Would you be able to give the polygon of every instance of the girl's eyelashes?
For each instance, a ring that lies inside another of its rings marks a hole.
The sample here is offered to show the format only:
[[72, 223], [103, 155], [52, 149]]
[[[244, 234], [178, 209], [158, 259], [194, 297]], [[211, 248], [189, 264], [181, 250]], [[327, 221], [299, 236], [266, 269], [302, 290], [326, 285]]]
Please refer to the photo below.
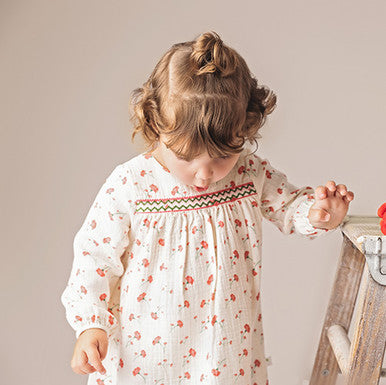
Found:
[[[176, 156], [177, 159], [183, 161], [189, 162], [191, 160], [188, 160], [188, 159]], [[226, 156], [225, 156], [217, 158], [215, 159], [228, 159], [231, 157], [228, 155]]]

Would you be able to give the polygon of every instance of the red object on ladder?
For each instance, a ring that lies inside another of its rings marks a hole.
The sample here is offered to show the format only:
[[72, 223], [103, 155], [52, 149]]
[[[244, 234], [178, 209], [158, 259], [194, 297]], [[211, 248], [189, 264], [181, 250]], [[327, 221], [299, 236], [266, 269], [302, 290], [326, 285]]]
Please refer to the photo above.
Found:
[[382, 218], [381, 219], [380, 222], [380, 226], [382, 234], [386, 235], [386, 203], [384, 203], [378, 208], [377, 213], [378, 217]]

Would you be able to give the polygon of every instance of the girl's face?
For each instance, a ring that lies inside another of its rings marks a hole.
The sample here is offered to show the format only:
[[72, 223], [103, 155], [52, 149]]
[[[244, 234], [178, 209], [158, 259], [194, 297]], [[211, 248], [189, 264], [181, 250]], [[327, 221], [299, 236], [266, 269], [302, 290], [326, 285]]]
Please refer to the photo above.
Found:
[[191, 186], [200, 192], [206, 190], [210, 184], [217, 182], [224, 178], [232, 169], [239, 159], [240, 154], [231, 155], [224, 158], [211, 158], [207, 152], [200, 154], [200, 156], [192, 160], [188, 161], [178, 158], [177, 155], [164, 144], [162, 135], [161, 134], [158, 147], [152, 154], [159, 163], [165, 167], [175, 176], [184, 183]]

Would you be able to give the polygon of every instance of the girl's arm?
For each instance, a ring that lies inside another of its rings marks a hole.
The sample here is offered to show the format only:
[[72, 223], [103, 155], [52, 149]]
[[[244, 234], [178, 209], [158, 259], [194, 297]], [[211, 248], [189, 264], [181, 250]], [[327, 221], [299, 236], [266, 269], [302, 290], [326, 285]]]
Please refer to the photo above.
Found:
[[99, 191], [80, 229], [76, 234], [73, 242], [74, 256], [71, 274], [66, 288], [61, 296], [61, 301], [66, 310], [66, 318], [70, 325], [76, 332], [77, 339], [81, 332], [89, 328], [100, 328], [109, 332], [117, 326], [117, 319], [108, 308], [111, 293], [124, 271], [121, 257], [128, 245], [128, 234], [130, 226], [130, 217], [131, 203], [128, 199], [126, 179], [122, 173], [122, 165], [118, 165], [106, 180]]
[[315, 192], [313, 188], [309, 186], [304, 186], [299, 188], [290, 183], [284, 173], [274, 168], [267, 159], [263, 159], [253, 154], [251, 159], [253, 160], [257, 179], [257, 185], [260, 186], [260, 209], [262, 214], [267, 220], [271, 222], [284, 234], [290, 234], [294, 233], [311, 240], [322, 235], [334, 231], [315, 227], [311, 224], [308, 218], [308, 214], [311, 207], [315, 201]]

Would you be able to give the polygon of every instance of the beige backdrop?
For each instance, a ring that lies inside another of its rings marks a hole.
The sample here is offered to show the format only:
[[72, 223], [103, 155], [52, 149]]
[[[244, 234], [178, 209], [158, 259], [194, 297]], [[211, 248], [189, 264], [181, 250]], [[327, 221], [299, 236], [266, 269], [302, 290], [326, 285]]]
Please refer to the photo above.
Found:
[[[131, 143], [127, 107], [130, 92], [143, 84], [160, 57], [173, 43], [193, 39], [198, 33], [214, 30], [244, 57], [258, 80], [278, 93], [278, 105], [262, 132], [259, 154], [269, 158], [272, 164], [286, 173], [292, 183], [317, 187], [331, 179], [344, 184], [356, 194], [348, 214], [375, 215], [380, 204], [386, 201], [385, 154], [386, 50], [386, 4], [383, 0], [369, 1], [200, 1], [0, 0], [0, 99], [2, 195], [2, 275], [0, 292], [2, 296], [0, 378], [3, 384], [73, 385], [86, 383], [86, 377], [74, 374], [69, 366], [76, 335], [66, 321], [60, 297], [68, 279], [72, 263], [72, 242], [98, 190], [113, 167], [143, 151], [142, 142]], [[310, 376], [340, 249], [341, 232], [313, 241], [283, 235], [270, 223], [265, 222], [262, 291], [266, 354], [272, 357], [273, 365], [269, 367], [270, 385], [303, 385]]]

